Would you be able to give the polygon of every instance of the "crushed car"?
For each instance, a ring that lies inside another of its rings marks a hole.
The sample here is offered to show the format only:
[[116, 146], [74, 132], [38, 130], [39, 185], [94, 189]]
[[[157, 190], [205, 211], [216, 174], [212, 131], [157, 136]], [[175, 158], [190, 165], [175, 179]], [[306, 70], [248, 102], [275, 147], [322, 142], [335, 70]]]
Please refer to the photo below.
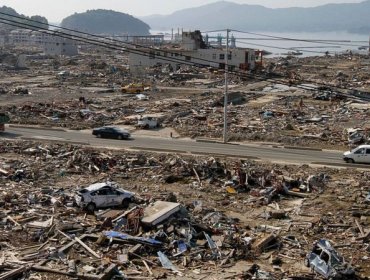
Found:
[[114, 182], [106, 182], [104, 183], [96, 183], [89, 186], [78, 191], [75, 197], [75, 203], [80, 207], [90, 212], [94, 212], [96, 209], [101, 208], [120, 206], [127, 208], [132, 201], [134, 200], [135, 194], [126, 190], [122, 189]]
[[305, 259], [305, 265], [310, 268], [315, 272], [321, 275], [326, 279], [353, 279], [355, 272], [353, 268], [349, 264], [345, 262], [343, 257], [339, 255], [330, 243], [330, 242], [324, 239], [322, 239], [316, 242], [315, 241], [312, 251], [308, 253]]

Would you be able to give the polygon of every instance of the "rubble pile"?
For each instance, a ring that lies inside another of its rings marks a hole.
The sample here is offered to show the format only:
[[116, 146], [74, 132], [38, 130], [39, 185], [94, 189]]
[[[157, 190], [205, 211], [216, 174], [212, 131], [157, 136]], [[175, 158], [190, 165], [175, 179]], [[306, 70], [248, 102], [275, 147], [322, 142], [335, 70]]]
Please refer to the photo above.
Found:
[[[159, 114], [162, 126], [172, 127], [182, 136], [195, 138], [199, 137], [220, 138], [223, 132], [223, 112], [221, 95], [206, 92], [200, 96], [189, 99], [170, 99], [147, 101], [141, 101], [133, 97], [105, 97], [90, 99], [83, 98], [61, 102], [41, 103], [31, 103], [20, 106], [4, 106], [2, 110], [8, 113], [13, 123], [22, 124], [35, 124], [49, 126], [64, 127], [72, 129], [85, 129], [114, 124], [135, 125], [139, 116], [143, 114]], [[288, 145], [323, 147], [342, 147], [348, 145], [348, 129], [357, 128], [365, 129], [364, 141], [368, 139], [369, 120], [368, 122], [369, 109], [353, 107], [351, 102], [316, 101], [309, 97], [296, 96], [277, 96], [275, 101], [256, 108], [251, 101], [263, 97], [263, 95], [254, 93], [236, 93], [233, 100], [242, 104], [229, 105], [229, 132], [230, 141], [259, 141], [276, 142]]]
[[[9, 115], [12, 123], [62, 127], [74, 129], [88, 129], [106, 125], [135, 125], [139, 115], [160, 114], [162, 126], [171, 127], [177, 130], [181, 137], [202, 137], [221, 138], [223, 131], [223, 72], [183, 65], [180, 69], [169, 69], [168, 65], [153, 67], [145, 77], [132, 77], [123, 63], [128, 62], [126, 53], [95, 49], [87, 49], [84, 54], [73, 58], [60, 58], [42, 57], [31, 51], [27, 57], [27, 68], [21, 71], [14, 68], [5, 69], [0, 75], [0, 109]], [[228, 116], [230, 141], [254, 141], [277, 142], [285, 145], [306, 146], [321, 148], [342, 148], [348, 145], [348, 134], [345, 129], [361, 129], [365, 131], [362, 143], [368, 141], [369, 111], [367, 104], [356, 98], [360, 91], [370, 91], [369, 61], [367, 57], [350, 54], [333, 56], [311, 57], [291, 57], [266, 59], [264, 67], [254, 80], [249, 74], [247, 79], [230, 75]], [[134, 94], [122, 94], [120, 90], [122, 85], [127, 85], [132, 82], [150, 84], [149, 90], [138, 97]], [[316, 93], [295, 86], [302, 85], [318, 84]], [[331, 90], [330, 86], [342, 87], [347, 94], [338, 94], [335, 90]], [[11, 54], [12, 58], [21, 55], [22, 51], [16, 50]], [[10, 104], [7, 99], [10, 93], [15, 101]], [[261, 81], [261, 74], [266, 76], [267, 81]], [[279, 78], [275, 84], [272, 79], [274, 75]]]
[[[347, 139], [346, 127], [350, 128], [351, 126], [366, 128], [369, 126], [368, 119], [369, 109], [352, 108], [350, 103], [335, 104], [331, 103], [325, 104], [316, 104], [311, 100], [307, 98], [297, 97], [280, 97], [275, 102], [256, 108], [251, 108], [250, 104], [240, 105], [234, 105], [229, 107], [229, 119], [230, 141], [242, 141], [244, 140], [277, 142], [290, 145], [313, 146], [343, 146], [348, 144]], [[204, 107], [197, 110], [193, 110], [191, 114], [177, 117], [172, 125], [180, 134], [195, 137], [203, 137], [220, 138], [223, 131], [223, 109], [215, 107]]]
[[[306, 257], [312, 248], [313, 243], [322, 239], [329, 239], [333, 245], [355, 269], [358, 278], [369, 273], [369, 212], [367, 199], [370, 189], [368, 172], [350, 170], [316, 169], [305, 166], [286, 166], [248, 161], [178, 155], [99, 150], [64, 144], [44, 144], [32, 142], [3, 141], [0, 150], [0, 205], [1, 209], [0, 226], [1, 265], [0, 270], [2, 280], [23, 275], [23, 279], [38, 279], [49, 273], [70, 279], [148, 279], [189, 277], [195, 279], [218, 277], [225, 279], [318, 279], [304, 265]], [[135, 194], [135, 198], [127, 209], [120, 207], [103, 208], [92, 213], [76, 206], [76, 191], [92, 183], [113, 180]]]
[[346, 54], [339, 54], [332, 56], [308, 57], [302, 57], [300, 58], [291, 56], [285, 57], [269, 58], [265, 69], [267, 72], [271, 72], [285, 76], [287, 74], [292, 78], [297, 78], [310, 81], [313, 83], [323, 84], [324, 83], [329, 86], [348, 88], [354, 88], [369, 91], [370, 82], [369, 65], [368, 56], [348, 53]]

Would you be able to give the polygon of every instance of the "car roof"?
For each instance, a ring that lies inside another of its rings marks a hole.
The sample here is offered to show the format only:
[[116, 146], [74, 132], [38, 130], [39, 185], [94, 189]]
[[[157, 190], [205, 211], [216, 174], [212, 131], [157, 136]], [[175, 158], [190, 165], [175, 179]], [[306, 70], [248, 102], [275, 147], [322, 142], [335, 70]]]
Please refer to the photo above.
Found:
[[107, 186], [112, 187], [120, 191], [134, 195], [134, 193], [121, 188], [114, 182], [108, 182], [110, 181], [103, 183], [96, 183], [92, 184], [87, 187], [82, 189], [83, 190], [85, 190], [89, 192], [95, 191]]
[[361, 145], [356, 148], [370, 148], [370, 145]]
[[107, 182], [103, 183], [98, 183], [92, 184], [85, 188], [83, 189], [88, 191], [92, 192], [90, 191], [95, 191], [100, 189], [106, 186], [113, 186], [115, 185], [111, 182]]
[[112, 126], [103, 126], [105, 127], [100, 127], [95, 129], [108, 129], [106, 128], [115, 129], [123, 132], [127, 132], [128, 134], [128, 130], [127, 130], [123, 128]]

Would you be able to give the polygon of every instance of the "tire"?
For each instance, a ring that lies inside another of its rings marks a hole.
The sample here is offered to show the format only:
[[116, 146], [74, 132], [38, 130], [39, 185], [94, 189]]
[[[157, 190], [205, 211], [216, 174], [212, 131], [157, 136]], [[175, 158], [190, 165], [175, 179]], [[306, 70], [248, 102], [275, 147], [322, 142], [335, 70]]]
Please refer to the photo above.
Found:
[[123, 88], [122, 93], [126, 93], [126, 90], [124, 89]]
[[96, 208], [96, 205], [93, 203], [89, 203], [86, 207], [87, 212], [91, 213], [95, 213], [94, 212]]
[[97, 134], [96, 136], [97, 138], [101, 138], [102, 137], [101, 134]]
[[142, 91], [138, 90], [135, 92], [139, 94], [139, 93]]
[[350, 157], [348, 160], [347, 158], [347, 163], [352, 163], [352, 164], [356, 162], [352, 159]]
[[123, 138], [123, 136], [122, 135], [118, 135], [117, 139], [118, 137], [118, 140], [122, 140]]
[[310, 264], [308, 258], [305, 258], [304, 261], [304, 265], [309, 268], [310, 266]]
[[131, 203], [131, 199], [129, 198], [125, 198], [124, 200], [123, 198], [122, 205], [123, 208], [128, 208], [130, 203]]

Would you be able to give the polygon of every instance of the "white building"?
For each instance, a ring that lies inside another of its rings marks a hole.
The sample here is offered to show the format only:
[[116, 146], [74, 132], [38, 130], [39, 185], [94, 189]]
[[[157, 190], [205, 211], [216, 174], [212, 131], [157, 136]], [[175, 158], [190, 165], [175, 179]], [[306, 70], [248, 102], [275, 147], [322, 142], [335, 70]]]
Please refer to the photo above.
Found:
[[[11, 31], [9, 35], [9, 43], [20, 46], [30, 46], [39, 47], [43, 49], [45, 55], [59, 55], [72, 56], [78, 54], [78, 50], [76, 42], [72, 39], [58, 36], [57, 31], [52, 31], [42, 32], [33, 30], [21, 29], [17, 29]], [[67, 36], [63, 34], [62, 36]]]
[[9, 35], [9, 41], [11, 44], [18, 45], [27, 45], [31, 44], [32, 40], [32, 30], [24, 29], [14, 29], [16, 30], [12, 30]]
[[[171, 65], [174, 70], [178, 68], [181, 64], [186, 64], [186, 63], [225, 69], [225, 57], [226, 51], [222, 46], [218, 48], [209, 48], [203, 40], [200, 31], [196, 31], [194, 32], [184, 32], [182, 35], [182, 44], [176, 48], [163, 47], [155, 49], [151, 48], [137, 48], [137, 52], [130, 52], [129, 57], [130, 72], [142, 72], [145, 68], [152, 67], [159, 64], [163, 65], [167, 64]], [[228, 55], [228, 62], [230, 70], [253, 70], [255, 67], [255, 50], [242, 48], [230, 48]]]

